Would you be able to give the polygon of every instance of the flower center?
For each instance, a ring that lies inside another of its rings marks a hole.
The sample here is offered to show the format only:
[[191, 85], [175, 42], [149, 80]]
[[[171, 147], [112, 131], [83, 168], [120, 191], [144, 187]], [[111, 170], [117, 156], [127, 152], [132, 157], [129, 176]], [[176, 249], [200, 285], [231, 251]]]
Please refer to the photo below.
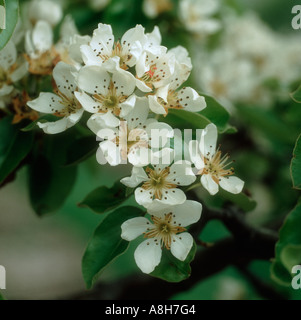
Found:
[[229, 168], [226, 168], [234, 161], [228, 162], [229, 156], [230, 155], [226, 154], [222, 157], [222, 154], [220, 150], [217, 150], [214, 155], [210, 158], [204, 158], [205, 168], [201, 170], [198, 174], [210, 174], [215, 182], [218, 184], [220, 180], [220, 176], [221, 177], [229, 176], [234, 174], [234, 169], [233, 167]]
[[117, 103], [118, 105], [118, 100], [116, 96], [110, 95], [109, 96], [108, 95], [104, 101], [104, 105], [108, 108], [112, 108], [116, 107]]
[[174, 90], [169, 90], [167, 98], [167, 102], [162, 99], [159, 96], [158, 101], [165, 109], [166, 113], [168, 113], [168, 109], [170, 108], [177, 109], [183, 109], [183, 107], [181, 104], [181, 99], [178, 98], [177, 92], [173, 91]]
[[186, 231], [187, 230], [179, 225], [181, 224], [177, 224], [171, 212], [170, 213], [163, 215], [165, 216], [161, 218], [154, 216], [151, 217], [151, 218], [154, 224], [152, 225], [144, 235], [145, 238], [156, 238], [155, 241], [157, 240], [161, 242], [161, 246], [165, 245], [166, 249], [170, 250], [171, 242], [175, 240], [172, 239], [175, 234]]
[[74, 98], [72, 99], [68, 98], [65, 94], [64, 95], [61, 91], [57, 90], [57, 95], [60, 96], [61, 100], [60, 102], [64, 107], [64, 109], [59, 111], [57, 111], [53, 114], [56, 116], [61, 117], [69, 116], [71, 114], [75, 113], [80, 109], [82, 108], [81, 104], [75, 99]]
[[148, 167], [147, 169], [146, 167], [146, 173], [148, 174], [149, 180], [145, 182], [142, 186], [144, 189], [152, 191], [153, 193], [154, 198], [157, 199], [161, 200], [162, 198], [163, 191], [177, 187], [177, 185], [172, 183], [168, 180], [168, 176], [170, 172], [170, 167], [166, 167], [162, 170], [158, 170], [152, 169]]
[[151, 64], [149, 71], [145, 72], [141, 78], [139, 79], [141, 80], [148, 86], [152, 89], [153, 88], [153, 84], [151, 84], [155, 81], [159, 81], [161, 79], [158, 79], [158, 75], [155, 74], [157, 69], [156, 65], [154, 63], [152, 66]]

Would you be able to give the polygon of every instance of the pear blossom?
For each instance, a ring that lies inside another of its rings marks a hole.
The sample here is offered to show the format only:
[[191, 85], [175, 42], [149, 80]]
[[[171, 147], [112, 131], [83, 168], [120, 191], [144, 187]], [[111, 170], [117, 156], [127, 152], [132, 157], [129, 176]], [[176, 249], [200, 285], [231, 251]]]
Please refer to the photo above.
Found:
[[80, 102], [85, 110], [94, 114], [93, 119], [98, 118], [106, 124], [106, 126], [113, 127], [118, 126], [119, 122], [118, 117], [123, 117], [133, 109], [135, 105], [136, 97], [133, 93], [135, 88], [135, 78], [130, 73], [123, 70], [115, 71], [112, 74], [107, 72], [103, 67], [97, 66], [85, 66], [80, 69], [78, 77], [78, 86], [84, 92], [75, 92], [76, 97]]
[[170, 52], [167, 52], [167, 48], [160, 46], [158, 47], [152, 48], [149, 50], [145, 50], [139, 59], [136, 65], [136, 84], [139, 89], [144, 92], [150, 92], [169, 83], [170, 79], [173, 74], [175, 70], [176, 59], [174, 53]]
[[[99, 118], [90, 118], [87, 124], [90, 129], [96, 134], [99, 139], [104, 140], [99, 145], [103, 155], [97, 155], [98, 157], [103, 156], [103, 158], [107, 160], [110, 165], [117, 165], [127, 160], [135, 166], [144, 166], [149, 164], [152, 152], [158, 151], [160, 148], [164, 148], [168, 144], [168, 139], [173, 137], [173, 129], [168, 125], [153, 119], [148, 119], [149, 109], [148, 102], [146, 97], [137, 97], [134, 109], [121, 120], [118, 127], [114, 128], [107, 128], [102, 121], [99, 121]], [[159, 136], [154, 137], [154, 133]], [[163, 137], [162, 141], [157, 141]]]
[[205, 189], [212, 195], [216, 194], [219, 190], [219, 186], [230, 193], [237, 194], [243, 190], [244, 183], [240, 178], [233, 176], [234, 172], [234, 168], [228, 166], [232, 163], [228, 161], [229, 157], [227, 154], [223, 156], [220, 150], [216, 149], [217, 135], [218, 135], [216, 126], [213, 124], [209, 124], [202, 132], [200, 141], [192, 140], [189, 144], [189, 149], [191, 160], [197, 169], [198, 171], [197, 175], [201, 175], [201, 182]]
[[179, 88], [188, 78], [192, 67], [190, 58], [188, 57], [188, 53], [186, 49], [180, 46], [168, 51], [174, 54], [176, 58], [175, 65], [175, 70], [169, 81], [167, 85], [159, 88], [154, 95], [149, 95], [149, 102], [151, 111], [155, 113], [160, 114], [167, 115], [169, 109], [184, 109], [188, 111], [197, 112], [202, 110], [206, 107], [206, 103], [204, 97], [200, 96], [193, 88], [187, 87]]
[[212, 16], [218, 12], [220, 4], [218, 0], [201, 0], [203, 1], [195, 0], [181, 0], [179, 4], [179, 12], [180, 18], [187, 30], [201, 35], [206, 34], [211, 34], [217, 32], [221, 27], [220, 22]]
[[53, 26], [57, 25], [62, 18], [63, 14], [62, 8], [59, 3], [55, 1], [45, 0], [33, 0], [28, 3], [28, 6], [26, 11], [27, 17], [34, 26], [38, 20], [43, 20], [47, 22], [52, 26]]
[[127, 241], [131, 241], [143, 234], [146, 239], [136, 248], [134, 255], [137, 266], [145, 273], [151, 273], [161, 261], [162, 251], [164, 247], [171, 252], [173, 256], [182, 261], [186, 259], [193, 245], [193, 237], [186, 231], [186, 227], [200, 220], [202, 209], [202, 205], [196, 201], [186, 200], [184, 203], [159, 210], [147, 210], [151, 217], [151, 221], [145, 217], [138, 217], [127, 220], [121, 226], [122, 232], [121, 237]]
[[25, 76], [27, 72], [28, 66], [26, 62], [22, 62], [21, 65], [17, 59], [17, 51], [15, 46], [13, 42], [9, 41], [5, 47], [0, 51], [0, 97], [6, 96], [12, 93], [14, 89], [14, 83], [20, 80]]
[[83, 114], [84, 110], [81, 105], [77, 100], [74, 94], [76, 87], [75, 79], [76, 75], [76, 68], [63, 62], [59, 62], [53, 71], [53, 77], [57, 87], [56, 94], [48, 92], [42, 92], [37, 99], [28, 102], [27, 105], [31, 108], [42, 113], [51, 114], [63, 118], [54, 122], [48, 122], [44, 123], [38, 122], [38, 126], [43, 129], [45, 133], [54, 134], [62, 132], [76, 124], [80, 119]]
[[172, 9], [173, 5], [171, 0], [144, 0], [142, 6], [143, 11], [146, 16], [151, 19], [153, 19], [155, 18], [162, 13], [163, 13]]
[[26, 53], [25, 57], [29, 64], [29, 71], [34, 74], [38, 74], [43, 75], [51, 74], [53, 69], [56, 64], [60, 59], [58, 52], [55, 49], [53, 45], [53, 32], [50, 25], [46, 21], [40, 20], [36, 24], [33, 30], [27, 30], [25, 37], [25, 45]]
[[135, 198], [138, 204], [142, 205], [147, 208], [155, 208], [159, 206], [182, 204], [186, 199], [185, 192], [178, 188], [180, 186], [187, 186], [193, 183], [196, 179], [191, 167], [191, 162], [179, 160], [171, 164], [173, 157], [171, 153], [173, 150], [166, 148], [160, 152], [152, 155], [151, 163], [152, 164], [144, 168], [138, 167], [133, 167], [131, 176], [121, 179], [121, 183], [129, 187], [134, 188], [140, 185], [142, 185], [135, 190]]
[[129, 29], [122, 37], [120, 41], [115, 41], [112, 29], [110, 25], [100, 23], [97, 29], [94, 30], [92, 38], [89, 45], [82, 45], [81, 50], [84, 62], [87, 65], [93, 65], [102, 66], [103, 64], [107, 67], [109, 71], [119, 68], [126, 70], [135, 65], [143, 50], [143, 47], [147, 41], [147, 37], [144, 33], [144, 28], [140, 25], [138, 25], [134, 28]]

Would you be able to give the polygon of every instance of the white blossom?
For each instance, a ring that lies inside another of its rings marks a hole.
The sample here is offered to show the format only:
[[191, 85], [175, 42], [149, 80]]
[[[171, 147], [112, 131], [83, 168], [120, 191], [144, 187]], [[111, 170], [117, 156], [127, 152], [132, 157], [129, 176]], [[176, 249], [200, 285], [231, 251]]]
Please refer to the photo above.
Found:
[[131, 176], [121, 179], [122, 183], [129, 187], [134, 188], [140, 185], [142, 185], [135, 190], [135, 198], [138, 204], [150, 209], [160, 206], [182, 204], [186, 199], [185, 192], [178, 188], [180, 186], [187, 186], [193, 183], [196, 178], [191, 168], [191, 163], [188, 161], [177, 161], [171, 165], [173, 156], [171, 149], [165, 148], [160, 152], [152, 155], [151, 164], [152, 165], [145, 168], [137, 167], [133, 167]]
[[146, 239], [138, 246], [134, 254], [135, 260], [139, 268], [145, 273], [151, 273], [160, 262], [162, 254], [162, 250], [164, 247], [171, 252], [173, 256], [182, 261], [186, 259], [193, 245], [193, 237], [186, 231], [186, 227], [196, 222], [200, 219], [202, 210], [202, 205], [195, 201], [187, 200], [182, 204], [169, 207], [162, 210], [148, 210], [148, 212], [151, 216], [151, 221], [145, 217], [138, 217], [130, 219], [124, 222], [121, 227], [122, 231], [121, 237], [128, 241], [132, 241], [142, 234], [143, 234]]
[[76, 68], [63, 62], [59, 62], [53, 71], [53, 77], [57, 86], [56, 94], [47, 92], [41, 92], [38, 98], [27, 103], [28, 106], [37, 111], [48, 114], [52, 114], [63, 119], [53, 122], [45, 122], [47, 123], [38, 122], [38, 126], [43, 129], [45, 133], [54, 134], [62, 132], [76, 124], [80, 119], [84, 111], [81, 105], [77, 100], [74, 94], [76, 87], [75, 79], [76, 73]]
[[171, 0], [143, 0], [142, 8], [144, 13], [148, 18], [153, 19], [157, 17], [159, 15], [167, 11], [169, 11], [172, 9], [173, 5]]
[[218, 0], [181, 0], [179, 4], [179, 14], [180, 18], [187, 30], [201, 35], [205, 34], [211, 34], [216, 32], [222, 27], [218, 19], [211, 17], [218, 12], [220, 4]]
[[218, 147], [216, 150], [217, 136], [217, 129], [214, 124], [210, 124], [202, 131], [200, 141], [193, 140], [189, 144], [189, 149], [191, 160], [198, 170], [197, 175], [201, 175], [201, 183], [208, 191], [212, 196], [218, 192], [219, 186], [225, 190], [234, 194], [237, 194], [241, 192], [244, 185], [243, 181], [237, 177], [233, 176], [234, 172], [233, 168], [229, 167], [231, 163], [228, 162], [229, 157], [227, 154], [223, 156]]
[[123, 117], [129, 113], [135, 106], [136, 97], [133, 93], [135, 88], [135, 79], [130, 73], [123, 70], [115, 71], [112, 73], [107, 72], [102, 66], [86, 66], [80, 69], [78, 77], [78, 87], [85, 92], [75, 92], [76, 97], [81, 103], [84, 109], [89, 112], [95, 114], [93, 117], [94, 119], [98, 117], [109, 127], [116, 127], [119, 123], [118, 117]]
[[27, 63], [23, 61], [20, 65], [17, 61], [17, 51], [15, 46], [13, 42], [9, 41], [5, 47], [0, 51], [0, 97], [8, 96], [13, 92], [14, 88], [14, 83], [20, 80], [26, 75], [28, 67]]
[[120, 68], [125, 70], [135, 65], [143, 50], [143, 47], [147, 41], [147, 37], [144, 33], [144, 28], [140, 25], [138, 25], [134, 28], [129, 29], [122, 37], [120, 41], [115, 41], [112, 29], [110, 25], [100, 23], [93, 33], [92, 39], [89, 45], [82, 45], [81, 48], [83, 59], [86, 65], [94, 65], [101, 66], [103, 65], [110, 71]]

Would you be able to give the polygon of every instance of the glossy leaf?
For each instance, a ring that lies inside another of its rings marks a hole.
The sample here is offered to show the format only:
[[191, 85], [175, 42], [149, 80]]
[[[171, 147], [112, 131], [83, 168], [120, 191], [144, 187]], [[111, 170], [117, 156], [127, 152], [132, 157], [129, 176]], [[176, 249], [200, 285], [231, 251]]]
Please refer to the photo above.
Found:
[[17, 0], [7, 0], [6, 2], [5, 0], [6, 18], [6, 28], [2, 30], [0, 30], [0, 50], [4, 48], [7, 43], [10, 39], [15, 29], [19, 16], [19, 1]]
[[67, 151], [67, 160], [65, 164], [66, 166], [79, 164], [80, 163], [87, 159], [91, 156], [96, 154], [96, 151], [98, 147], [98, 144], [96, 140], [95, 136], [86, 136], [75, 140], [70, 146]]
[[135, 207], [125, 206], [127, 207], [122, 207], [110, 213], [99, 225], [95, 231], [88, 245], [83, 257], [82, 264], [82, 269], [83, 275], [87, 288], [91, 288], [93, 284], [107, 265], [120, 255], [125, 252], [129, 245], [129, 242], [122, 239], [121, 236], [121, 224], [126, 220], [143, 215], [144, 213], [142, 210]]
[[43, 215], [55, 211], [61, 207], [70, 193], [76, 180], [77, 174], [77, 166], [67, 167], [63, 167], [63, 165], [66, 160], [66, 148], [72, 140], [72, 135], [68, 136], [64, 135], [47, 135], [43, 136], [43, 141], [42, 146], [36, 143], [36, 148], [34, 156], [29, 168], [29, 184], [30, 198], [32, 206], [38, 215]]
[[20, 131], [18, 126], [12, 124], [12, 117], [6, 117], [0, 121], [0, 133], [1, 137], [0, 148], [0, 183], [15, 169], [16, 169], [21, 162], [27, 155], [30, 151], [32, 147], [33, 141], [33, 133], [25, 133]]
[[222, 189], [220, 189], [219, 194], [224, 200], [229, 201], [235, 204], [244, 211], [247, 212], [252, 211], [257, 206], [256, 201], [249, 197], [245, 194], [244, 193], [234, 194], [226, 191]]
[[301, 264], [301, 234], [300, 230], [301, 220], [301, 198], [297, 205], [289, 214], [285, 220], [283, 225], [280, 230], [279, 235], [279, 239], [276, 244], [275, 251], [276, 254], [271, 271], [272, 273], [272, 278], [279, 283], [283, 285], [290, 285], [291, 279], [291, 269], [293, 265], [297, 264]]
[[103, 186], [96, 189], [89, 193], [86, 197], [79, 205], [81, 207], [87, 207], [97, 213], [104, 213], [115, 208], [125, 201], [132, 193], [127, 192], [126, 187], [118, 181], [110, 188]]
[[161, 261], [160, 263], [150, 275], [163, 280], [170, 282], [179, 282], [184, 280], [188, 278], [191, 273], [191, 269], [190, 264], [193, 260], [195, 256], [196, 252], [196, 244], [194, 243], [192, 248], [185, 261], [181, 261], [176, 258], [172, 255], [170, 251], [166, 250], [163, 251]]
[[301, 188], [301, 135], [300, 135], [297, 140], [296, 143], [293, 153], [293, 157], [291, 163], [291, 175], [293, 183], [293, 187], [300, 190]]

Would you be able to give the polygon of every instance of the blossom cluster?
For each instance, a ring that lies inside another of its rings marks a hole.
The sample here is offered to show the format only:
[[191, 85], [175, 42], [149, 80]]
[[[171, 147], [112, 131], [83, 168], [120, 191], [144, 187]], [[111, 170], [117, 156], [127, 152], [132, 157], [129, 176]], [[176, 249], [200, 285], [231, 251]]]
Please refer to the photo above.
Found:
[[[174, 151], [167, 143], [174, 135], [173, 128], [163, 121], [157, 121], [167, 117], [170, 109], [192, 112], [201, 112], [206, 106], [205, 98], [192, 88], [183, 85], [192, 71], [192, 64], [186, 49], [180, 46], [169, 50], [161, 44], [161, 34], [157, 27], [150, 33], [146, 33], [143, 27], [139, 25], [126, 31], [119, 41], [115, 38], [110, 25], [99, 23], [92, 36], [83, 36], [79, 34], [71, 17], [66, 17], [62, 24], [60, 40], [54, 44], [53, 27], [63, 18], [59, 6], [53, 2], [45, 0], [38, 10], [32, 11], [25, 22], [28, 27], [24, 35], [24, 52], [18, 56], [16, 46], [22, 39], [13, 38], [0, 53], [0, 96], [3, 110], [12, 100], [18, 111], [18, 122], [25, 118], [35, 120], [42, 114], [54, 115], [56, 121], [37, 121], [37, 125], [47, 134], [58, 134], [77, 124], [85, 113], [90, 114], [86, 125], [101, 141], [99, 150], [102, 156], [110, 165], [115, 166], [127, 159], [133, 166], [132, 175], [121, 180], [124, 185], [135, 189], [134, 195], [137, 203], [146, 209], [147, 216], [130, 219], [122, 224], [121, 238], [131, 241], [143, 233], [146, 240], [139, 245], [135, 252], [135, 260], [140, 269], [146, 273], [151, 273], [160, 262], [163, 248], [169, 250], [178, 259], [184, 261], [193, 246], [193, 238], [187, 231], [187, 227], [201, 218], [202, 204], [187, 199], [185, 188], [193, 186], [200, 175], [200, 184], [212, 195], [218, 192], [219, 187], [235, 194], [242, 192], [244, 182], [236, 177], [228, 159], [228, 154], [223, 156], [217, 144], [218, 131], [214, 124], [210, 124], [202, 130], [200, 141], [194, 140], [189, 143], [189, 159], [174, 161]], [[22, 96], [18, 83], [28, 75], [41, 77], [52, 76], [53, 92], [41, 92], [38, 97]], [[164, 132], [162, 141], [158, 144], [153, 132]], [[44, 5], [56, 7], [47, 10], [53, 15], [46, 14]], [[35, 5], [41, 5], [40, 0]]]

